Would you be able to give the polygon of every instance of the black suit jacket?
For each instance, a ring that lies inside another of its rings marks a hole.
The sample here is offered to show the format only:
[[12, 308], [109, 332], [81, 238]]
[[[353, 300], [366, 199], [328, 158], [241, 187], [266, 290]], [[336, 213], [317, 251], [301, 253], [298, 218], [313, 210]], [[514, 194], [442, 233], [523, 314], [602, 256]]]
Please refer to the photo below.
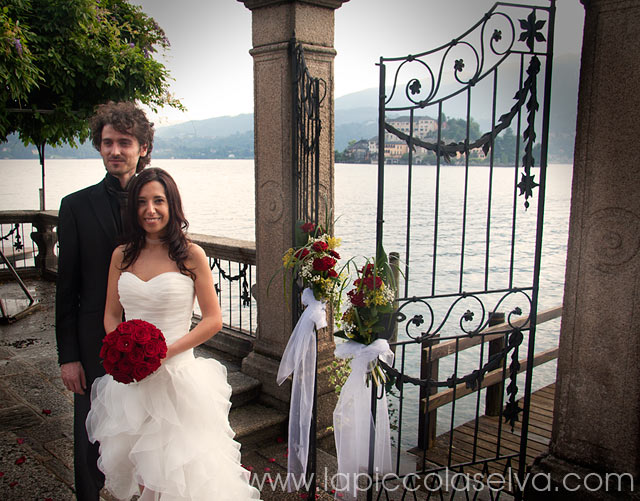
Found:
[[56, 336], [60, 364], [75, 361], [81, 361], [85, 371], [88, 385], [97, 377], [105, 374], [99, 356], [102, 339], [105, 334], [103, 323], [110, 260], [117, 241], [117, 225], [105, 185], [106, 180], [67, 196], [61, 202], [58, 227], [59, 248], [56, 299]]

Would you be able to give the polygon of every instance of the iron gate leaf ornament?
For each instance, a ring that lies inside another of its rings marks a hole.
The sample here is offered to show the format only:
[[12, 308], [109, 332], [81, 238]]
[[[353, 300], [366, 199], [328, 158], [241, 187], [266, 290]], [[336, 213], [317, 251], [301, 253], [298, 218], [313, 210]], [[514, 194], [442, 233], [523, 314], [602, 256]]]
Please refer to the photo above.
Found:
[[535, 41], [541, 42], [546, 41], [545, 37], [540, 31], [545, 25], [546, 21], [542, 20], [536, 20], [536, 12], [534, 9], [526, 19], [521, 19], [519, 20], [521, 28], [524, 30], [520, 35], [519, 41], [525, 41], [528, 48], [533, 52]]

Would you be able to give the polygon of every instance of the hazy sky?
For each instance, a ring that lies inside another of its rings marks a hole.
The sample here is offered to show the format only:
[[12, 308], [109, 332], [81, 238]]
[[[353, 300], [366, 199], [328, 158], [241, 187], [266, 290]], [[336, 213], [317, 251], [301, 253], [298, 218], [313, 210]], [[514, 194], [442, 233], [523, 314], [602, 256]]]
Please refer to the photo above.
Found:
[[[172, 45], [164, 62], [173, 75], [172, 90], [189, 110], [183, 113], [169, 109], [163, 110], [155, 120], [157, 125], [253, 112], [253, 84], [251, 48], [251, 12], [238, 0], [130, 0], [141, 5], [144, 11], [155, 19], [165, 31]], [[487, 0], [350, 0], [335, 12], [335, 47], [338, 53], [335, 60], [335, 97], [378, 86], [378, 70], [375, 65], [380, 56], [391, 57], [424, 51], [444, 43], [461, 34], [474, 24], [495, 2]], [[579, 54], [581, 46], [584, 10], [579, 0], [557, 0], [555, 54]], [[532, 0], [528, 4], [549, 5], [547, 0]]]

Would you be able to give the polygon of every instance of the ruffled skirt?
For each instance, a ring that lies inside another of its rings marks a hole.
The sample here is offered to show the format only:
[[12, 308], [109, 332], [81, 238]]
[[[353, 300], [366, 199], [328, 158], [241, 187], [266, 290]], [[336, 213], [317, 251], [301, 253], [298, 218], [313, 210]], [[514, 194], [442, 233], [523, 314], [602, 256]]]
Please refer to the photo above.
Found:
[[126, 385], [117, 382], [109, 375], [96, 379], [91, 390], [91, 409], [86, 422], [89, 439], [100, 443], [100, 457], [97, 465], [105, 475], [105, 487], [118, 499], [129, 499], [132, 495], [140, 494], [139, 485], [155, 494], [153, 498], [164, 501], [195, 500], [210, 501], [259, 499], [259, 491], [249, 485], [249, 473], [240, 464], [240, 445], [233, 440], [234, 434], [228, 422], [231, 390], [226, 378], [226, 368], [214, 359], [194, 358], [191, 351], [168, 360], [156, 372], [140, 382]]

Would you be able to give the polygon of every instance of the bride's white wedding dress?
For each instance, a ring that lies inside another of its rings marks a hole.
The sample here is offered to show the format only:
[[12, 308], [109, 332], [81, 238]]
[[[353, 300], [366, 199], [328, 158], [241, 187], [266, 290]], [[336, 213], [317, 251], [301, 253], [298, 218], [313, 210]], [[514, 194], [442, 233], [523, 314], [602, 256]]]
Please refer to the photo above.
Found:
[[[226, 378], [226, 368], [214, 359], [195, 358], [191, 349], [163, 362], [157, 371], [140, 382], [128, 384], [118, 383], [109, 375], [96, 379], [91, 389], [91, 409], [86, 422], [89, 440], [100, 442], [99, 468], [105, 473], [105, 487], [119, 499], [128, 499], [139, 492], [139, 485], [145, 485], [144, 498], [157, 499], [164, 501], [193, 500], [209, 501], [259, 499], [259, 491], [248, 484], [248, 472], [240, 465], [240, 445], [232, 439], [234, 435], [228, 420], [231, 390]], [[189, 330], [195, 295], [193, 279], [176, 272], [163, 273], [145, 282], [129, 271], [119, 277], [118, 291], [127, 319], [141, 319], [152, 323], [161, 330], [169, 344], [184, 335]]]

